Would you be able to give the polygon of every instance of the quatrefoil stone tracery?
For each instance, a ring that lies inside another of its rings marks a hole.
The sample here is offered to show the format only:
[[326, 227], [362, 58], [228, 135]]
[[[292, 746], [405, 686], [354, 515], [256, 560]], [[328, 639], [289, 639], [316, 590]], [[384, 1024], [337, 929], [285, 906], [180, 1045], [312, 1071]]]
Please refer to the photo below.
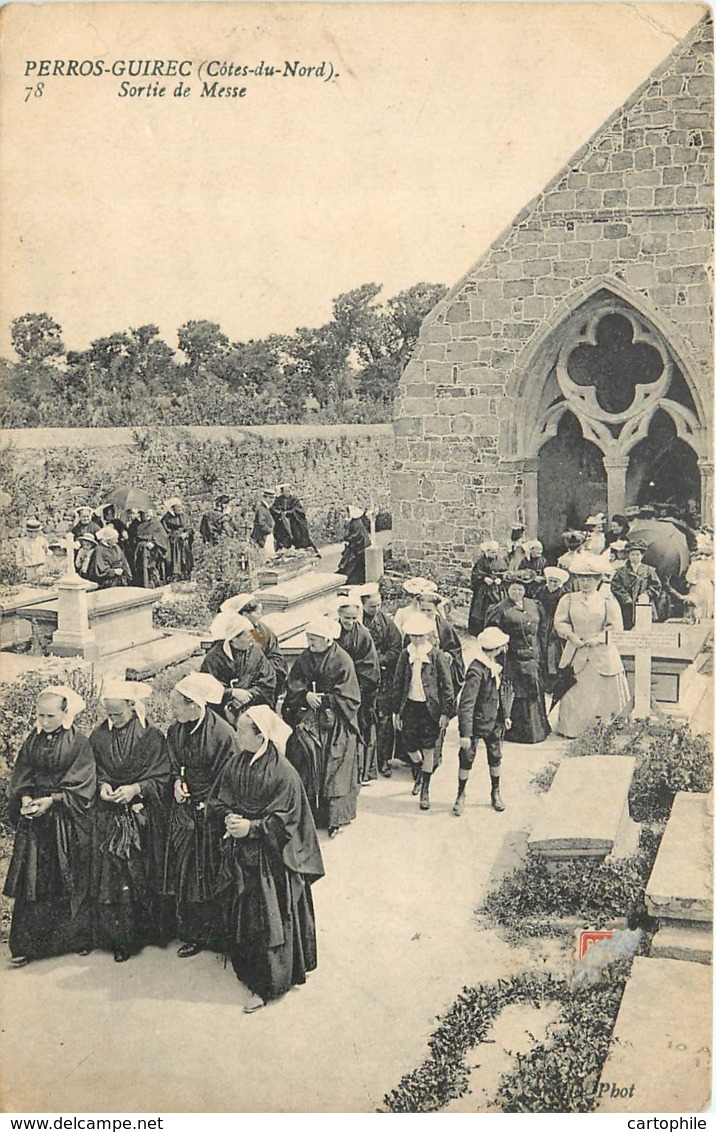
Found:
[[[584, 423], [591, 423], [597, 433], [602, 433], [604, 426], [622, 424], [646, 413], [667, 393], [672, 380], [673, 364], [662, 342], [643, 322], [630, 312], [620, 311], [616, 312], [611, 309], [599, 311], [592, 315], [579, 334], [570, 335], [561, 348], [557, 361], [556, 374], [559, 387], [569, 406]], [[598, 390], [594, 384], [582, 385], [573, 380], [569, 372], [569, 362], [576, 349], [583, 347], [600, 348], [599, 333], [600, 324], [608, 314], [616, 314], [631, 325], [632, 333], [631, 346], [647, 345], [657, 352], [662, 362], [662, 372], [658, 378], [646, 384], [635, 383], [632, 403], [621, 412], [610, 412], [599, 403]]]

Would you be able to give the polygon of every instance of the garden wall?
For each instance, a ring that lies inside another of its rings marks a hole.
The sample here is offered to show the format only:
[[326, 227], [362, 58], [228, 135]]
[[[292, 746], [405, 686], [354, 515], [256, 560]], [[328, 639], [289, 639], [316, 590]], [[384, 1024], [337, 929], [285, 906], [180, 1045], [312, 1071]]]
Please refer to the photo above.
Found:
[[176, 493], [185, 499], [195, 525], [217, 494], [224, 492], [236, 499], [250, 529], [254, 503], [264, 486], [272, 487], [281, 480], [289, 481], [304, 502], [315, 541], [330, 541], [343, 535], [345, 505], [349, 502], [379, 510], [390, 510], [389, 476], [393, 459], [393, 430], [389, 425], [374, 425], [215, 427], [198, 426], [100, 429], [21, 429], [4, 431], [0, 453], [0, 482], [12, 500], [4, 517], [10, 533], [20, 528], [28, 514], [37, 514], [51, 533], [66, 529], [66, 517], [78, 504], [98, 505], [115, 487], [130, 484], [145, 488], [160, 509], [163, 500]]

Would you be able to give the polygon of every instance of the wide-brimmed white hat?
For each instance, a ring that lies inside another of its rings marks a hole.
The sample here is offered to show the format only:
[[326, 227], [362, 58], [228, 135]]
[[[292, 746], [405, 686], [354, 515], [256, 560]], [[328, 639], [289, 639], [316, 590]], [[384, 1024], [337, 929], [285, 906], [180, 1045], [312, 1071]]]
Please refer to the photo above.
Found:
[[503, 647], [509, 643], [509, 636], [496, 626], [487, 626], [476, 638], [479, 646], [483, 649], [495, 649]]
[[409, 616], [406, 620], [403, 627], [406, 635], [416, 635], [424, 636], [435, 632], [435, 625], [432, 619], [424, 613], [417, 611]]
[[544, 568], [543, 574], [546, 579], [550, 579], [558, 581], [562, 586], [569, 580], [569, 572], [559, 567], [553, 566], [549, 566]]
[[429, 590], [437, 590], [437, 584], [425, 578], [417, 576], [407, 579], [403, 584], [403, 589], [408, 593], [412, 595], [417, 595], [425, 592]]

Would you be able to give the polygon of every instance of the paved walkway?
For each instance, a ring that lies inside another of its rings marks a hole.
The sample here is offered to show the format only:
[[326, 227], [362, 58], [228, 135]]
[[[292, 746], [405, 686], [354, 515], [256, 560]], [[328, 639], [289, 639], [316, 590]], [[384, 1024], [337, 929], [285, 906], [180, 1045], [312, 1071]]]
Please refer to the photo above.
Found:
[[0, 1038], [6, 1111], [374, 1111], [403, 1075], [421, 1062], [438, 1014], [447, 1008], [464, 985], [517, 972], [528, 957], [477, 926], [473, 915], [493, 878], [520, 858], [538, 797], [529, 784], [533, 774], [560, 751], [561, 741], [552, 739], [537, 747], [506, 745], [503, 781], [507, 811], [499, 815], [490, 808], [487, 764], [478, 760], [470, 783], [466, 811], [459, 820], [451, 815], [457, 773], [456, 728], [451, 724], [444, 763], [434, 778], [432, 811], [422, 814], [410, 792], [406, 768], [362, 790], [357, 821], [333, 842], [322, 842], [328, 875], [313, 888], [319, 931], [319, 966], [306, 985], [251, 1017], [241, 1012], [248, 993], [213, 952], [180, 962], [173, 950], [148, 949], [124, 965], [116, 965], [108, 952], [43, 961], [16, 971], [8, 968], [6, 946], [0, 953], [0, 989], [4, 1028]]

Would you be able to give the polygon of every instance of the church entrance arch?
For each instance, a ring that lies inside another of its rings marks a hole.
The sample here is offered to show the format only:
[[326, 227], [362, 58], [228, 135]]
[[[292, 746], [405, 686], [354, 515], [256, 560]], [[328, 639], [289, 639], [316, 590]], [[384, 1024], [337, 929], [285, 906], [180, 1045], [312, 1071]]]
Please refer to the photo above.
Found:
[[604, 288], [583, 302], [545, 340], [519, 390], [526, 522], [552, 551], [559, 547], [561, 531], [600, 510], [611, 515], [634, 503], [666, 503], [684, 508], [695, 499], [702, 521], [710, 522], [710, 465], [707, 434], [694, 393], [677, 358], [656, 326], [625, 299]]
[[563, 552], [562, 531], [581, 526], [585, 517], [597, 510], [605, 510], [607, 506], [607, 481], [601, 453], [597, 446], [584, 438], [579, 421], [572, 413], [566, 412], [560, 419], [555, 436], [548, 440], [540, 450], [537, 485], [538, 497], [538, 529], [547, 555], [553, 556]]

